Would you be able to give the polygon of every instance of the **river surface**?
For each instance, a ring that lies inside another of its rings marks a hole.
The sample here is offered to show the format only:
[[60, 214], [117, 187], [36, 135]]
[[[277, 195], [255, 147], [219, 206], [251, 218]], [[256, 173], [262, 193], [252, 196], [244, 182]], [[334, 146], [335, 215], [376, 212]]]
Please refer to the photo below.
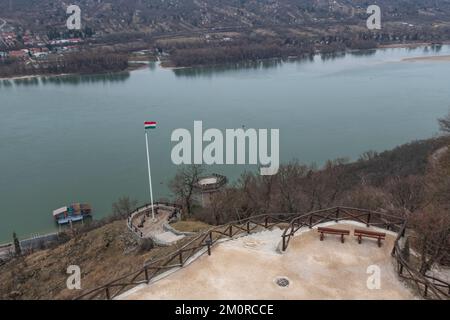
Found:
[[[143, 121], [158, 121], [158, 128], [150, 132], [150, 148], [155, 198], [171, 196], [167, 186], [177, 169], [171, 160], [170, 153], [175, 144], [170, 141], [172, 130], [184, 127], [192, 132], [194, 120], [202, 120], [204, 128], [280, 128], [280, 160], [285, 163], [295, 158], [302, 162], [322, 164], [325, 160], [340, 157], [354, 159], [367, 150], [382, 151], [413, 140], [431, 137], [438, 133], [437, 118], [446, 115], [450, 106], [450, 61], [402, 61], [402, 58], [450, 54], [450, 45], [438, 48], [387, 49], [324, 57], [318, 56], [308, 60], [270, 61], [219, 67], [170, 70], [154, 65], [128, 74], [53, 78], [37, 78], [32, 80], [0, 81], [0, 241], [10, 240], [13, 230], [22, 238], [31, 234], [52, 231], [56, 228], [51, 215], [52, 210], [73, 202], [88, 202], [93, 206], [96, 219], [111, 214], [111, 204], [121, 196], [129, 196], [143, 203], [149, 202]], [[224, 165], [207, 168], [211, 172], [222, 173], [235, 180], [244, 170], [255, 170], [252, 166]]]

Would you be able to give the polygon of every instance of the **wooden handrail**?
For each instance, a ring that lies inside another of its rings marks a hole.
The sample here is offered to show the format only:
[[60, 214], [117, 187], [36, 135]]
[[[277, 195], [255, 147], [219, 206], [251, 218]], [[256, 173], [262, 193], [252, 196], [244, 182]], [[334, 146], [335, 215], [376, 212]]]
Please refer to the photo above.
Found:
[[[160, 271], [169, 269], [165, 266], [178, 256], [184, 262], [203, 249], [209, 247], [205, 240], [214, 233], [219, 234], [218, 238], [208, 245], [210, 247], [216, 244], [218, 240], [224, 237], [230, 238], [229, 234], [221, 233], [220, 229], [235, 227], [236, 232], [230, 236], [235, 236], [236, 234], [251, 231], [248, 227], [252, 223], [257, 224], [266, 228], [270, 228], [281, 223], [286, 223], [290, 221], [292, 217], [282, 219], [278, 216], [291, 216], [296, 214], [290, 214], [284, 213], [282, 214], [266, 214], [254, 216], [231, 222], [225, 225], [212, 227], [196, 236], [191, 240], [175, 251], [165, 256], [146, 262], [142, 268], [138, 270], [111, 281], [104, 285], [90, 290], [74, 299], [95, 298], [102, 292], [107, 293], [106, 298], [111, 299], [120, 294], [125, 287], [145, 283], [149, 283], [151, 279], [155, 277]], [[146, 281], [136, 281], [137, 278], [146, 273]], [[121, 289], [115, 293], [110, 292], [113, 287], [121, 287]], [[183, 258], [183, 252], [190, 251], [192, 253]], [[271, 220], [277, 221], [266, 224], [261, 224], [261, 221], [265, 222]], [[155, 271], [150, 275], [146, 272], [151, 268]], [[123, 281], [128, 278], [132, 279], [129, 282]], [[194, 247], [189, 247], [194, 245]]]
[[[377, 220], [383, 219], [382, 224], [388, 227], [394, 226], [400, 228], [391, 254], [396, 260], [399, 267], [399, 276], [414, 281], [419, 289], [423, 288], [422, 296], [429, 297], [431, 292], [432, 297], [437, 299], [448, 298], [450, 293], [450, 284], [442, 280], [429, 276], [423, 276], [411, 267], [402, 257], [399, 242], [405, 233], [407, 224], [406, 219], [380, 212], [348, 207], [334, 207], [314, 211], [307, 213], [287, 213], [265, 214], [249, 217], [231, 222], [224, 225], [212, 227], [195, 236], [180, 248], [167, 255], [144, 263], [143, 267], [138, 270], [111, 281], [104, 285], [90, 290], [74, 299], [94, 299], [104, 292], [107, 299], [115, 298], [127, 287], [150, 282], [160, 272], [183, 266], [192, 256], [206, 252], [210, 253], [211, 247], [224, 238], [230, 239], [238, 234], [250, 232], [259, 226], [268, 229], [283, 223], [289, 223], [282, 233], [282, 251], [286, 250], [290, 240], [298, 230], [305, 226], [311, 228], [319, 223], [349, 219], [365, 223], [369, 226], [376, 226], [380, 224]], [[406, 269], [410, 277], [402, 276], [402, 271]], [[178, 257], [180, 263], [168, 264]], [[448, 287], [449, 293], [444, 292], [440, 287]], [[145, 280], [137, 280], [141, 275], [145, 275]], [[114, 293], [110, 290], [117, 287], [121, 287]], [[439, 284], [432, 283], [429, 279], [439, 282]], [[364, 222], [360, 217], [368, 217]], [[153, 270], [152, 274], [148, 274], [149, 269]], [[361, 213], [356, 215], [349, 212]], [[315, 217], [320, 220], [314, 221]], [[250, 228], [251, 223], [255, 226]], [[233, 227], [236, 232], [233, 233]], [[130, 279], [127, 283], [126, 279]]]

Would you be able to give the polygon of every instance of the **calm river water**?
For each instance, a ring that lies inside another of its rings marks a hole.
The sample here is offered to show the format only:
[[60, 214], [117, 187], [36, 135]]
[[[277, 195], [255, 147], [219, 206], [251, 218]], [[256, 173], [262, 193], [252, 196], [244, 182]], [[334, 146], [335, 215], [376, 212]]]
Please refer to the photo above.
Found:
[[[223, 67], [171, 70], [154, 66], [122, 75], [92, 76], [35, 79], [31, 81], [0, 81], [0, 241], [9, 240], [14, 230], [22, 237], [55, 229], [51, 214], [52, 210], [73, 202], [87, 202], [92, 204], [97, 218], [110, 214], [112, 202], [124, 195], [137, 199], [140, 203], [149, 202], [143, 121], [156, 120], [159, 127], [150, 134], [151, 157], [155, 198], [170, 196], [167, 185], [177, 169], [171, 162], [170, 153], [174, 145], [169, 138], [175, 128], [193, 129], [193, 120], [202, 120], [204, 128], [280, 128], [280, 160], [285, 163], [295, 158], [307, 163], [313, 162], [322, 163], [329, 158], [346, 157], [354, 159], [367, 150], [382, 151], [412, 140], [431, 137], [438, 132], [436, 119], [446, 114], [450, 106], [450, 62], [422, 61], [401, 61], [406, 57], [450, 54], [450, 46], [443, 46], [439, 49], [388, 49], [330, 57], [316, 56], [313, 60], [251, 63]], [[252, 167], [224, 165], [208, 169], [234, 178]]]

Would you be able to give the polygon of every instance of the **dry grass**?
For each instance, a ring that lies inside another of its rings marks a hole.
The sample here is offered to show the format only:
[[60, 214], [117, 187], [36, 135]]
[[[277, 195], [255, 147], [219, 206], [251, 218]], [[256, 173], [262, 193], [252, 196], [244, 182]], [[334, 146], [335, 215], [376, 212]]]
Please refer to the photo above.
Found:
[[67, 290], [66, 285], [66, 280], [69, 275], [65, 273], [69, 265], [80, 265], [82, 276], [81, 280], [82, 289], [87, 290], [104, 284], [116, 278], [140, 269], [145, 261], [166, 255], [175, 250], [184, 243], [184, 241], [169, 247], [157, 247], [147, 252], [141, 252], [137, 242], [128, 231], [124, 220], [114, 222], [71, 239], [70, 241], [55, 248], [37, 252], [28, 256], [13, 260], [0, 267], [0, 299], [70, 299], [82, 293], [76, 290]]
[[188, 221], [179, 221], [170, 225], [178, 231], [185, 232], [198, 232], [206, 230], [211, 227], [209, 224], [204, 223], [200, 221], [194, 221], [192, 220]]
[[440, 61], [450, 61], [450, 55], [446, 55], [442, 56], [434, 56], [420, 57], [404, 58], [403, 61], [415, 62], [418, 61]]

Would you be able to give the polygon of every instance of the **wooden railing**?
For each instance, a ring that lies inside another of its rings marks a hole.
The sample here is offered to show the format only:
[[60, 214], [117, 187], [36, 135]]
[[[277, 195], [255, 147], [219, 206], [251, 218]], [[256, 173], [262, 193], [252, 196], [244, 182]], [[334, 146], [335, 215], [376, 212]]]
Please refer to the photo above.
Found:
[[[144, 236], [141, 230], [140, 231], [138, 226], [133, 225], [133, 219], [137, 216], [144, 213], [148, 217], [151, 210], [151, 204], [146, 204], [142, 206], [135, 209], [135, 210], [128, 214], [127, 223], [127, 225], [131, 232], [133, 232], [137, 237], [141, 238], [145, 237]], [[180, 213], [182, 209], [182, 207], [176, 204], [165, 202], [155, 202], [153, 205], [154, 208], [165, 207], [167, 207], [178, 210]]]
[[432, 299], [450, 299], [450, 283], [440, 279], [427, 275], [422, 275], [404, 259], [400, 245], [400, 240], [405, 236], [407, 225], [407, 221], [403, 218], [375, 211], [345, 207], [335, 207], [311, 212], [293, 219], [290, 224], [284, 231], [282, 235], [282, 251], [286, 251], [290, 241], [297, 231], [305, 227], [311, 228], [321, 223], [334, 221], [335, 222], [342, 220], [351, 220], [363, 223], [368, 227], [373, 226], [396, 232], [398, 234], [392, 251], [392, 255], [395, 259], [397, 270], [399, 277], [413, 283], [422, 297]]
[[[227, 177], [222, 175], [216, 174], [212, 174], [211, 178], [212, 177], [213, 177], [217, 179], [217, 182], [213, 183], [214, 184], [200, 185], [197, 181], [196, 188], [196, 189], [202, 192], [212, 192], [216, 191], [221, 188], [226, 184], [228, 183], [228, 181]], [[207, 178], [209, 177], [204, 177]]]
[[207, 253], [211, 256], [211, 248], [223, 239], [229, 239], [241, 234], [249, 234], [256, 230], [269, 229], [274, 227], [288, 224], [282, 235], [281, 250], [286, 251], [290, 241], [297, 231], [304, 227], [311, 228], [321, 223], [334, 221], [351, 220], [363, 223], [367, 225], [391, 230], [398, 233], [392, 253], [396, 261], [399, 277], [414, 282], [423, 297], [434, 299], [448, 299], [450, 292], [450, 284], [440, 279], [422, 275], [406, 262], [401, 253], [400, 244], [400, 239], [405, 235], [407, 223], [403, 218], [375, 211], [345, 207], [335, 207], [302, 214], [267, 214], [250, 217], [221, 226], [214, 227], [195, 236], [180, 248], [166, 256], [146, 262], [143, 267], [136, 271], [114, 280], [102, 286], [95, 288], [84, 293], [75, 299], [113, 299], [132, 287], [142, 284], [147, 284], [163, 273], [175, 268], [183, 267], [189, 260], [195, 256]]
[[378, 227], [397, 232], [401, 230], [405, 220], [403, 218], [379, 212], [361, 209], [346, 207], [334, 207], [311, 212], [299, 216], [293, 219], [288, 227], [284, 231], [282, 235], [282, 251], [286, 251], [287, 248], [291, 239], [299, 229], [306, 227], [311, 228], [319, 224], [332, 221], [337, 222], [344, 220], [351, 220], [363, 223], [369, 227], [371, 226]]
[[392, 255], [396, 261], [397, 272], [399, 277], [406, 280], [414, 285], [422, 297], [429, 299], [446, 300], [450, 299], [450, 283], [432, 276], [422, 274], [413, 267], [409, 263], [402, 254], [400, 243], [401, 235], [404, 234], [407, 226], [406, 220], [401, 231], [397, 237], [392, 253]]
[[167, 271], [176, 268], [183, 267], [193, 256], [206, 253], [211, 254], [211, 248], [223, 239], [229, 239], [242, 234], [249, 234], [256, 230], [269, 229], [282, 224], [288, 224], [296, 214], [266, 214], [251, 217], [237, 221], [229, 223], [223, 226], [214, 227], [195, 236], [180, 248], [172, 253], [165, 256], [145, 263], [143, 267], [136, 271], [114, 280], [104, 285], [88, 291], [74, 299], [112, 299], [131, 288], [141, 284], [148, 284], [158, 276]]

